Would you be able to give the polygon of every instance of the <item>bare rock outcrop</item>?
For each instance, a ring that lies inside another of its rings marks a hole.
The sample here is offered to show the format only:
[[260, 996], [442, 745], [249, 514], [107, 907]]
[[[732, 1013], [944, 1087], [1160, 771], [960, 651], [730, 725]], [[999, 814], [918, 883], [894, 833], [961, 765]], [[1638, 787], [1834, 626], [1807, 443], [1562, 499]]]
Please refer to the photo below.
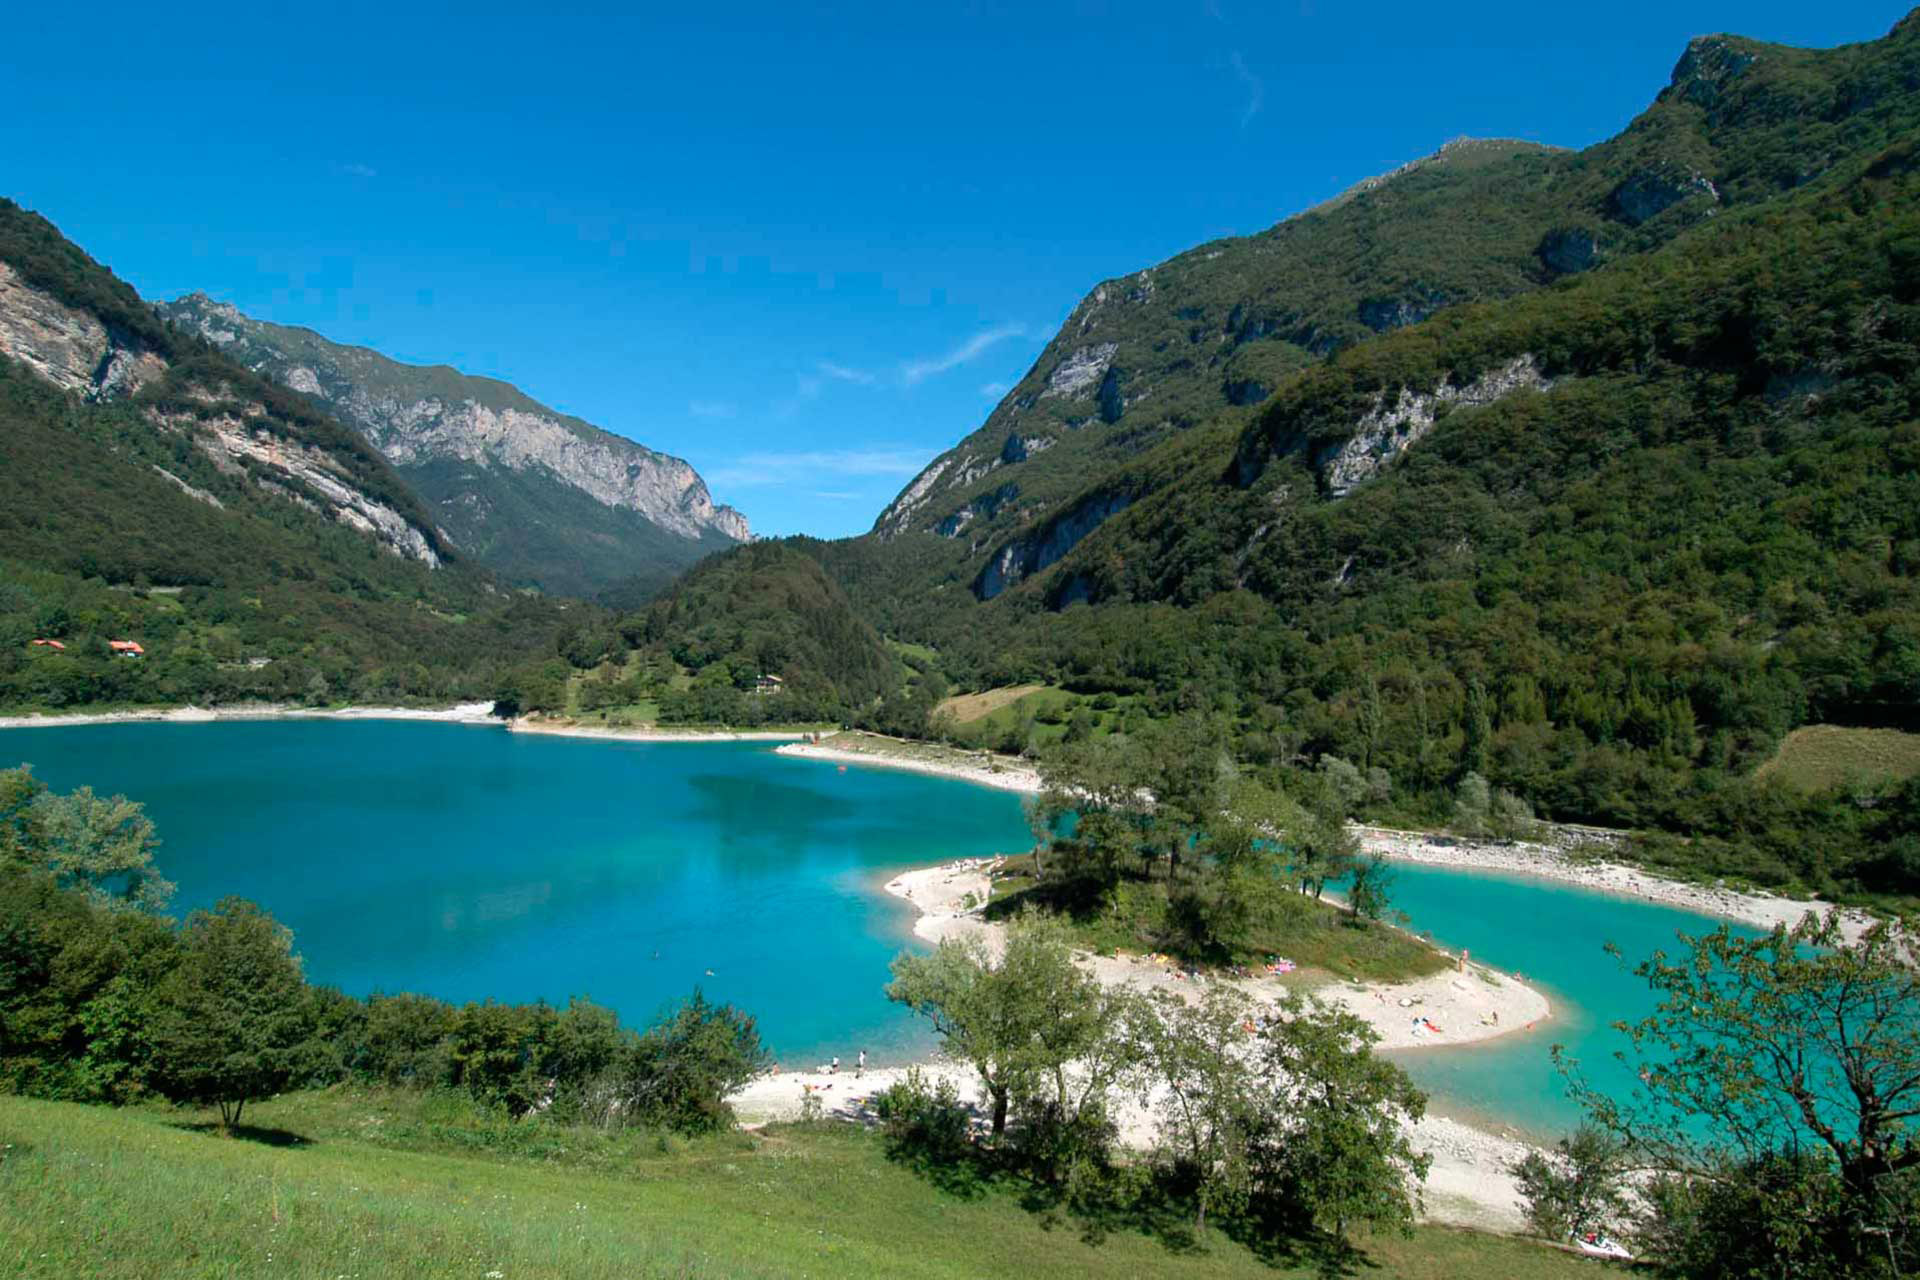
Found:
[[1118, 350], [1117, 342], [1103, 342], [1075, 349], [1052, 371], [1047, 380], [1046, 389], [1040, 393], [1042, 398], [1060, 397], [1075, 398], [1083, 395], [1101, 382]]
[[1486, 372], [1465, 386], [1456, 387], [1444, 381], [1426, 393], [1403, 388], [1391, 402], [1378, 397], [1372, 410], [1359, 421], [1352, 437], [1322, 446], [1314, 455], [1313, 464], [1330, 496], [1343, 498], [1358, 485], [1378, 474], [1432, 430], [1443, 407], [1486, 405], [1522, 389], [1545, 390], [1552, 384], [1540, 373], [1533, 356], [1527, 353]]
[[0, 351], [23, 364], [64, 391], [78, 393], [91, 400], [109, 400], [133, 394], [165, 373], [166, 360], [136, 339], [26, 283], [9, 263], [0, 262]]
[[[399, 510], [358, 488], [351, 473], [330, 453], [271, 431], [263, 405], [227, 406], [225, 412], [209, 415], [168, 414], [154, 408], [147, 415], [157, 428], [184, 434], [226, 474], [250, 476], [259, 489], [317, 512], [370, 537], [395, 554], [437, 568], [442, 560], [426, 534]], [[164, 475], [191, 495], [218, 506], [218, 500], [163, 471]]]

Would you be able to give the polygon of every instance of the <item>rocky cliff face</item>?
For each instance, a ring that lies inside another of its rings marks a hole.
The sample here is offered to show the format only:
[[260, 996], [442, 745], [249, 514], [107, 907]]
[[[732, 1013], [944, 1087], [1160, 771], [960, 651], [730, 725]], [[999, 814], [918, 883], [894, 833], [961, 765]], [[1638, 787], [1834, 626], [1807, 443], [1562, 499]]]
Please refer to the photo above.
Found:
[[[249, 478], [259, 489], [356, 530], [403, 557], [437, 568], [442, 560], [429, 537], [394, 506], [362, 490], [339, 460], [321, 448], [291, 441], [272, 430], [265, 405], [222, 403], [209, 399], [209, 412], [170, 413], [156, 407], [148, 410], [147, 417], [157, 428], [186, 435], [224, 473], [244, 480]], [[218, 507], [220, 500], [160, 468], [155, 469], [189, 495]]]
[[0, 260], [0, 350], [67, 392], [76, 392], [91, 400], [109, 400], [132, 394], [164, 374], [168, 366], [163, 357], [136, 338], [105, 323], [92, 314], [69, 305], [23, 282], [12, 266]]
[[1092, 495], [1080, 501], [1033, 533], [1016, 539], [995, 552], [974, 582], [974, 594], [981, 600], [992, 599], [1020, 581], [1055, 564], [1104, 521], [1130, 506], [1134, 497], [1125, 491]]
[[[374, 492], [346, 459], [305, 438], [263, 404], [219, 380], [175, 373], [167, 396], [145, 398], [143, 415], [156, 431], [182, 438], [213, 461], [218, 469], [272, 499], [288, 501], [369, 537], [396, 555], [438, 567], [442, 561], [429, 528], [395, 501]], [[147, 342], [93, 313], [26, 282], [14, 266], [0, 259], [0, 352], [62, 390], [94, 402], [127, 399], [168, 380], [171, 366], [166, 356]], [[223, 509], [219, 498], [155, 464], [152, 469], [195, 499]]]
[[1390, 403], [1384, 395], [1377, 398], [1371, 411], [1355, 425], [1354, 435], [1340, 442], [1324, 445], [1315, 451], [1312, 463], [1330, 497], [1344, 497], [1360, 484], [1376, 476], [1431, 431], [1441, 414], [1454, 408], [1491, 404], [1521, 389], [1544, 391], [1552, 385], [1539, 372], [1533, 355], [1523, 355], [1461, 387], [1443, 382], [1425, 393], [1402, 388]]
[[366, 433], [370, 441], [391, 461], [401, 467], [448, 459], [511, 470], [541, 468], [604, 505], [633, 510], [659, 526], [692, 540], [711, 530], [739, 542], [751, 537], [745, 518], [733, 508], [714, 504], [702, 479], [688, 463], [604, 433], [580, 433], [555, 415], [487, 405], [471, 398], [454, 404], [433, 396], [407, 402], [393, 395], [376, 396], [357, 386], [348, 390], [303, 365], [289, 370], [285, 385], [321, 398]]
[[170, 323], [207, 339], [240, 363], [318, 401], [358, 429], [427, 499], [454, 543], [512, 578], [529, 579], [550, 590], [588, 594], [637, 575], [658, 572], [662, 579], [714, 549], [752, 538], [741, 513], [715, 502], [691, 465], [542, 406], [506, 384], [445, 368], [406, 366], [369, 350], [335, 344], [310, 331], [271, 325], [197, 293], [161, 307]]

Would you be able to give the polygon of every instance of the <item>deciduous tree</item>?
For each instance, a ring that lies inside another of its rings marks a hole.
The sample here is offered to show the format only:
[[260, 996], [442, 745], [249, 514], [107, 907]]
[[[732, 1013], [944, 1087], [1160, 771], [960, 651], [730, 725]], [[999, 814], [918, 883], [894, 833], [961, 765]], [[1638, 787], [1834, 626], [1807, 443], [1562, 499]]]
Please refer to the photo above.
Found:
[[[1835, 1275], [1908, 1274], [1920, 1263], [1920, 996], [1920, 974], [1912, 931], [1887, 922], [1848, 942], [1837, 911], [1753, 938], [1726, 928], [1685, 940], [1685, 954], [1657, 953], [1633, 969], [1661, 999], [1655, 1013], [1625, 1029], [1640, 1085], [1628, 1098], [1609, 1097], [1586, 1083], [1575, 1062], [1563, 1060], [1580, 1100], [1600, 1126], [1628, 1142], [1638, 1162], [1669, 1174], [1670, 1201], [1698, 1222], [1783, 1223], [1780, 1248], [1831, 1261]], [[1730, 1197], [1744, 1198], [1748, 1208], [1724, 1213]]]
[[292, 952], [292, 934], [253, 903], [230, 896], [211, 911], [196, 911], [186, 922], [181, 960], [162, 986], [153, 1032], [158, 1082], [164, 1094], [177, 1101], [217, 1104], [224, 1130], [239, 1124], [245, 1104], [283, 1088], [289, 1078], [296, 1048], [306, 1036], [306, 993], [300, 962]]

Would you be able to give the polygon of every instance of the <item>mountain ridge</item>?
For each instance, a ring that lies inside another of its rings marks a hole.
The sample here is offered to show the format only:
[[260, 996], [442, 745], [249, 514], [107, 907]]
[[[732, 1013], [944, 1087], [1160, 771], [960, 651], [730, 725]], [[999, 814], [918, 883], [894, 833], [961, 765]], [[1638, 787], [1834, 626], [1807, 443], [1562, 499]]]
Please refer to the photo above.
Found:
[[1911, 16], [1880, 40], [1810, 51], [1727, 34], [1691, 39], [1654, 100], [1615, 136], [1578, 152], [1513, 140], [1457, 140], [1252, 235], [1208, 241], [1148, 268], [1105, 280], [1086, 295], [1031, 367], [979, 428], [929, 463], [877, 517], [870, 535], [887, 542], [915, 531], [939, 535], [955, 574], [974, 580], [1021, 538], [1031, 538], [1157, 443], [1195, 426], [1248, 418], [1284, 379], [1353, 344], [1420, 322], [1454, 304], [1516, 296], [1658, 246], [1727, 208], [1764, 201], [1821, 179], [1838, 158], [1885, 137], [1889, 108], [1911, 90]]
[[0, 706], [40, 709], [109, 705], [438, 701], [486, 697], [505, 669], [550, 650], [555, 629], [580, 604], [501, 590], [491, 574], [446, 542], [412, 490], [361, 434], [312, 403], [227, 359], [213, 345], [167, 326], [134, 291], [38, 215], [0, 199]]
[[368, 347], [335, 343], [312, 329], [272, 324], [197, 292], [158, 306], [165, 320], [212, 343], [241, 364], [321, 403], [357, 428], [424, 497], [453, 542], [505, 576], [566, 594], [589, 595], [636, 579], [655, 588], [711, 551], [752, 539], [747, 522], [735, 509], [714, 503], [705, 483], [687, 462], [547, 407], [506, 381], [468, 374], [446, 365], [409, 365]]

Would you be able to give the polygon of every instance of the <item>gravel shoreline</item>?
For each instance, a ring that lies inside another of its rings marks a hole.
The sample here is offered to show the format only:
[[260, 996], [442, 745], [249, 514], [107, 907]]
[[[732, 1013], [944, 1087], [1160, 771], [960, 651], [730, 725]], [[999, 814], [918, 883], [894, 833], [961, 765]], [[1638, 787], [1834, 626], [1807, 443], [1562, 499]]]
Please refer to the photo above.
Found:
[[659, 743], [687, 742], [754, 741], [795, 742], [806, 737], [806, 732], [777, 732], [715, 730], [664, 730], [656, 728], [623, 728], [534, 721], [526, 718], [517, 718], [507, 722], [507, 728], [514, 733], [612, 741]]
[[1025, 794], [1037, 794], [1041, 789], [1039, 772], [1025, 768], [997, 768], [986, 765], [932, 760], [909, 756], [848, 750], [821, 744], [796, 742], [776, 749], [779, 754], [834, 763], [897, 769], [950, 778], [1002, 790]]
[[[1514, 874], [1564, 883], [1588, 890], [1648, 901], [1767, 929], [1780, 925], [1793, 926], [1809, 913], [1826, 913], [1834, 905], [1817, 900], [1795, 899], [1717, 885], [1703, 885], [1667, 879], [1630, 866], [1602, 860], [1575, 859], [1562, 849], [1549, 844], [1524, 842], [1502, 843], [1470, 841], [1448, 836], [1361, 826], [1356, 828], [1364, 848], [1389, 858], [1424, 864]], [[1843, 928], [1848, 937], [1856, 937], [1872, 924], [1872, 918], [1860, 911], [1843, 912]]]
[[206, 723], [220, 721], [277, 720], [289, 719], [362, 720], [370, 719], [424, 721], [485, 725], [500, 723], [492, 716], [493, 702], [473, 702], [438, 708], [355, 706], [340, 708], [309, 708], [272, 704], [209, 708], [187, 707], [162, 709], [139, 709], [113, 712], [14, 716], [0, 716], [0, 729], [46, 728], [125, 723]]

